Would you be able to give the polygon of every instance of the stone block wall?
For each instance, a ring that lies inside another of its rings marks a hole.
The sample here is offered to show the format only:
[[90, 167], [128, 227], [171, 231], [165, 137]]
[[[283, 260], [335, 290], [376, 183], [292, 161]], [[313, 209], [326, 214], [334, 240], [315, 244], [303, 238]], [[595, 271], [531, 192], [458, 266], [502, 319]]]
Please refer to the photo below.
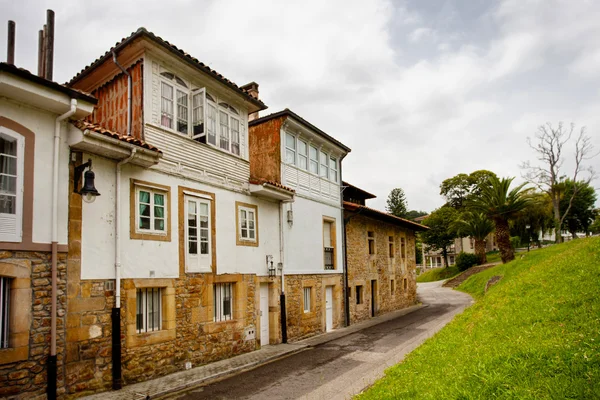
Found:
[[[344, 324], [343, 281], [343, 274], [316, 274], [310, 275], [285, 275], [286, 310], [287, 334], [289, 341], [294, 341], [325, 332], [326, 328], [325, 321], [325, 290], [326, 286], [333, 286], [333, 329], [341, 328]], [[311, 301], [311, 308], [309, 312], [304, 312], [304, 287], [311, 287], [312, 298]]]
[[[51, 253], [39, 252], [0, 251], [0, 275], [12, 278], [11, 290], [10, 327], [9, 349], [0, 349], [0, 398], [21, 399], [40, 399], [45, 398], [47, 378], [47, 359], [50, 353], [51, 299]], [[57, 333], [58, 395], [65, 394], [65, 377], [62, 365], [64, 360], [65, 340], [64, 328], [65, 324], [66, 282], [66, 254], [59, 252], [58, 261]]]
[[[372, 310], [371, 301], [372, 297], [371, 282], [375, 280], [375, 314], [378, 315], [408, 307], [416, 303], [416, 269], [415, 236], [414, 231], [399, 226], [360, 215], [346, 212], [345, 218], [351, 217], [346, 226], [348, 283], [351, 295], [349, 299], [350, 311], [350, 324], [371, 318]], [[374, 232], [375, 246], [375, 254], [369, 254], [368, 239], [368, 231]], [[362, 286], [362, 303], [357, 305], [357, 286]], [[402, 253], [401, 237], [405, 239], [405, 257]], [[390, 258], [390, 235], [394, 238], [392, 244], [393, 250]]]

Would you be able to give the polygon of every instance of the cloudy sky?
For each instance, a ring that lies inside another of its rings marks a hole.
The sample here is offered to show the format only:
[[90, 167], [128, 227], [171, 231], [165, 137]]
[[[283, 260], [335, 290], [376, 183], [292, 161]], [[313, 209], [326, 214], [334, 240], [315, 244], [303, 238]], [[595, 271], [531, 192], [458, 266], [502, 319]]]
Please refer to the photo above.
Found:
[[[344, 162], [344, 179], [379, 196], [369, 204], [383, 209], [388, 192], [396, 186], [405, 190], [409, 208], [430, 211], [444, 203], [438, 192], [441, 181], [458, 173], [487, 168], [501, 176], [520, 176], [519, 163], [535, 157], [525, 142], [541, 123], [564, 121], [586, 127], [596, 147], [600, 149], [600, 2], [589, 0], [503, 0], [416, 0], [412, 1], [358, 0], [249, 1], [245, 0], [194, 1], [190, 0], [153, 1], [143, 0], [66, 1], [0, 0], [2, 23], [11, 18], [17, 22], [17, 65], [36, 71], [37, 33], [44, 22], [47, 7], [56, 11], [55, 80], [65, 82], [121, 39], [142, 26], [190, 53], [238, 84], [254, 81], [260, 83], [260, 96], [269, 107], [267, 114], [288, 107], [353, 149]], [[0, 54], [6, 54], [6, 24], [1, 30]], [[600, 156], [591, 163], [600, 168]], [[566, 161], [565, 172], [572, 166]]]

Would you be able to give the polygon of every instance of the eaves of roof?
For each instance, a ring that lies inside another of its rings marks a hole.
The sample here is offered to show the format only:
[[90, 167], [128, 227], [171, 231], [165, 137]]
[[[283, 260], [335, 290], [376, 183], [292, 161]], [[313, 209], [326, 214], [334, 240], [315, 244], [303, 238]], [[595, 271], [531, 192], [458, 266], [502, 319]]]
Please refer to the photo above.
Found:
[[86, 121], [81, 120], [77, 121], [73, 121], [72, 124], [79, 129], [83, 131], [86, 130], [98, 133], [104, 135], [120, 141], [129, 143], [158, 153], [163, 153], [158, 148], [144, 141], [135, 138], [131, 136], [123, 135], [113, 131], [107, 129], [97, 124], [90, 123]]
[[4, 62], [0, 62], [0, 71], [4, 71], [32, 82], [60, 92], [65, 94], [72, 98], [86, 101], [92, 104], [96, 105], [98, 101], [95, 97], [90, 94], [58, 83], [36, 75], [27, 70]]
[[332, 137], [300, 116], [289, 109], [285, 108], [284, 110], [267, 115], [248, 122], [250, 127], [257, 125], [282, 116], [290, 117], [296, 120], [303, 125], [312, 130], [325, 139], [332, 142], [347, 152], [351, 152], [351, 149], [336, 139]]
[[112, 58], [112, 52], [118, 52], [123, 48], [139, 38], [146, 38], [150, 40], [181, 59], [193, 67], [211, 76], [230, 88], [242, 95], [250, 102], [262, 110], [268, 108], [262, 101], [252, 96], [245, 90], [219, 73], [169, 42], [142, 27], [137, 30], [128, 37], [124, 38], [108, 51], [89, 65], [81, 70], [78, 74], [69, 81], [67, 85], [71, 86], [89, 74], [90, 72], [109, 58]]
[[358, 213], [376, 219], [386, 222], [405, 227], [412, 230], [417, 231], [425, 231], [430, 229], [428, 227], [406, 219], [394, 216], [394, 215], [376, 210], [368, 207], [345, 201], [344, 201], [343, 205], [345, 210]]

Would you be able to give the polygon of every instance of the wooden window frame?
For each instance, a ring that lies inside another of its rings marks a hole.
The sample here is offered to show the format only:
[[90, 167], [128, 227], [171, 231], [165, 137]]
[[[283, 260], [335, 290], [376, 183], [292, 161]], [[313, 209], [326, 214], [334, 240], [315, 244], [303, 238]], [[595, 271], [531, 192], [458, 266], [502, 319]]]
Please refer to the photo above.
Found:
[[[326, 223], [330, 224], [330, 243], [333, 250], [332, 258], [333, 258], [333, 269], [327, 269], [333, 271], [337, 270], [337, 254], [338, 256], [337, 242], [336, 237], [337, 239], [336, 219], [332, 217], [326, 216], [322, 216], [322, 227]], [[323, 269], [326, 269], [325, 265], [325, 256], [323, 253]], [[323, 250], [325, 247], [325, 238], [322, 232], [323, 238]]]
[[[207, 273], [216, 272], [217, 259], [216, 252], [216, 197], [214, 193], [204, 191], [182, 186], [178, 186], [178, 211], [179, 257], [180, 275], [188, 273]], [[185, 200], [185, 196], [199, 197], [210, 201], [210, 220], [209, 224], [210, 230], [209, 234], [210, 240], [210, 266], [206, 268], [200, 268], [197, 270], [189, 270], [187, 263], [187, 252], [186, 213]]]
[[375, 236], [375, 231], [367, 231], [368, 254], [371, 256], [376, 255]]
[[25, 137], [18, 132], [0, 125], [0, 135], [8, 136], [10, 138], [16, 141], [16, 169], [15, 174], [16, 172], [15, 199], [15, 214], [9, 214], [3, 213], [4, 218], [14, 219], [15, 229], [15, 234], [0, 234], [0, 241], [15, 243], [21, 243], [23, 240], [23, 224], [24, 214], [23, 210], [24, 202], [24, 193], [25, 153]]
[[[236, 286], [234, 282], [219, 282], [213, 284], [213, 320], [215, 323], [226, 322], [230, 321], [235, 320], [235, 305], [236, 297], [235, 290]], [[223, 302], [225, 298], [222, 294], [223, 291], [227, 292], [227, 288], [229, 292], [229, 313], [225, 314], [223, 310]], [[221, 304], [217, 305], [217, 296], [221, 302]]]
[[[158, 241], [171, 242], [171, 187], [150, 182], [133, 179], [130, 179], [130, 239], [135, 240], [141, 240]], [[139, 209], [137, 196], [138, 190], [143, 188], [146, 188], [147, 190], [164, 192], [166, 201], [165, 210], [165, 233], [142, 230], [138, 229], [138, 215]]]
[[[136, 329], [137, 333], [153, 332], [162, 330], [162, 295], [163, 288], [159, 287], [148, 287], [144, 288], [136, 288]], [[155, 289], [158, 293], [157, 300], [158, 304], [154, 305], [154, 298], [152, 298], [152, 305], [158, 314], [158, 326], [149, 328], [148, 313], [148, 306], [149, 290], [153, 297]], [[141, 326], [139, 326], [137, 316], [142, 315], [141, 322]], [[140, 314], [140, 304], [142, 309]]]
[[[258, 206], [253, 204], [235, 201], [236, 219], [236, 245], [241, 246], [246, 246], [259, 247], [259, 227]], [[241, 228], [240, 213], [241, 210], [252, 211], [254, 212], [255, 220], [255, 239], [246, 238], [242, 238], [241, 232]]]

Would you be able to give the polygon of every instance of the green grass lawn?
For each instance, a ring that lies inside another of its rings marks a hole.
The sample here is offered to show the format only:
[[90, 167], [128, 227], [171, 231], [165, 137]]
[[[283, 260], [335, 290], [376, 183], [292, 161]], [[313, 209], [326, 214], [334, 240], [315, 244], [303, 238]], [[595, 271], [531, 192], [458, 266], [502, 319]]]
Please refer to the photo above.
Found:
[[[358, 399], [595, 399], [600, 398], [600, 238], [587, 238], [526, 253], [509, 264], [496, 266], [471, 277], [458, 288], [476, 297], [477, 302], [408, 356], [404, 362], [387, 370], [386, 375]], [[502, 280], [483, 295], [486, 280], [495, 275], [503, 276]]]
[[431, 282], [435, 281], [448, 279], [455, 276], [460, 272], [457, 267], [453, 267], [441, 268], [437, 268], [429, 270], [418, 276], [416, 280], [418, 282]]
[[493, 251], [495, 252], [490, 252], [486, 253], [487, 263], [499, 262], [501, 261], [501, 257], [499, 251]]

